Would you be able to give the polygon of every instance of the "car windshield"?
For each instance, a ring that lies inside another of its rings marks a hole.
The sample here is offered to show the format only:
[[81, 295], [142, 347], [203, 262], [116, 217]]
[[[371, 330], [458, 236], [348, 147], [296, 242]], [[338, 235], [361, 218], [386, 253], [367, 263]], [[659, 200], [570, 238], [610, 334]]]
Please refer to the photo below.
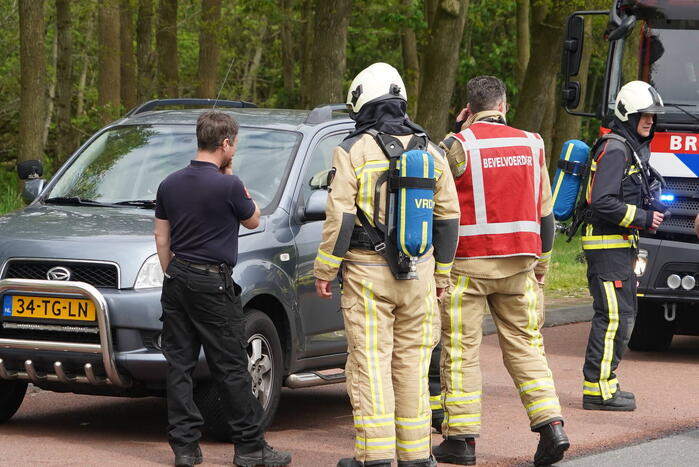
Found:
[[[151, 201], [155, 199], [158, 186], [167, 175], [186, 166], [195, 156], [197, 148], [194, 125], [143, 125], [116, 127], [108, 130], [97, 137], [61, 175], [45, 199], [64, 200], [75, 200], [82, 202], [108, 204]], [[278, 130], [241, 127], [236, 155], [233, 160], [234, 173], [242, 179], [251, 195], [261, 209], [267, 207], [274, 199], [286, 173], [288, 165], [300, 138], [298, 133]]]
[[[650, 63], [649, 76], [641, 76], [655, 87], [665, 102], [678, 104], [693, 114], [697, 114], [699, 110], [699, 46], [699, 20], [678, 20], [674, 21], [656, 20], [651, 20], [649, 24], [650, 30], [646, 32], [642, 52]], [[676, 113], [681, 111], [675, 108], [667, 108], [666, 112]]]

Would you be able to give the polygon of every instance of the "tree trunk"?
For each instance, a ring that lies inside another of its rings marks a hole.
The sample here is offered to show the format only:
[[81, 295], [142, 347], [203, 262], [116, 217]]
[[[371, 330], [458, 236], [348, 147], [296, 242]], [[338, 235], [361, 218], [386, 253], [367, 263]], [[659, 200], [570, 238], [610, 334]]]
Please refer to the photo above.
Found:
[[54, 169], [56, 169], [64, 162], [74, 149], [74, 141], [71, 123], [72, 68], [71, 6], [71, 0], [56, 0], [57, 49], [55, 105], [56, 113], [56, 156], [54, 162]]
[[153, 52], [152, 48], [153, 36], [153, 0], [138, 0], [138, 15], [136, 31], [137, 39], [137, 67], [138, 71], [137, 84], [137, 101], [141, 103], [151, 99], [154, 93], [153, 84], [154, 79], [153, 68]]
[[45, 98], [46, 82], [46, 59], [44, 53], [44, 0], [19, 0], [20, 44], [20, 113], [18, 162], [31, 159], [42, 160], [43, 148], [41, 135], [43, 130], [43, 120], [46, 102]]
[[164, 98], [175, 98], [179, 96], [178, 87], [178, 69], [177, 46], [177, 0], [160, 0], [160, 4], [158, 10], [158, 26], [156, 36], [156, 41], [159, 97]]
[[[408, 98], [408, 113], [413, 116], [417, 115], [417, 111], [419, 84], [419, 64], [416, 34], [414, 28], [405, 26], [401, 31], [401, 38], [403, 65], [403, 78], [407, 89], [406, 90]], [[414, 0], [401, 0], [403, 7], [403, 13], [407, 15]]]
[[437, 140], [441, 138], [447, 129], [448, 112], [456, 79], [459, 51], [469, 4], [469, 0], [441, 0], [435, 14], [433, 27], [428, 32], [429, 40], [424, 51], [421, 69], [417, 122], [425, 127], [432, 137]]
[[[518, 101], [517, 111], [513, 124], [516, 128], [537, 132], [541, 131], [544, 114], [540, 109], [546, 109], [550, 91], [560, 65], [561, 41], [564, 25], [564, 21], [573, 6], [566, 7], [562, 4], [552, 7], [543, 22], [534, 25], [532, 29], [532, 39], [531, 50], [536, 51], [530, 58]], [[564, 0], [559, 0], [560, 4]]]
[[98, 78], [97, 82], [98, 98], [102, 123], [107, 123], [115, 118], [120, 112], [120, 45], [119, 32], [120, 28], [119, 11], [119, 0], [103, 0], [98, 11]]
[[530, 5], [530, 0], [517, 0], [517, 66], [516, 71], [517, 87], [521, 90], [530, 56]]
[[293, 9], [294, 0], [280, 0], [280, 7], [282, 11], [282, 18], [280, 34], [281, 44], [282, 72], [284, 88], [284, 102], [291, 108], [294, 104], [294, 56], [295, 42], [292, 29]]
[[313, 39], [313, 47], [311, 51], [312, 81], [306, 90], [308, 94], [305, 100], [313, 107], [322, 104], [344, 102], [343, 95], [344, 76], [346, 68], [346, 56], [347, 34], [351, 14], [352, 0], [337, 0], [333, 1], [321, 0], [315, 0], [315, 9]]
[[[46, 103], [42, 136], [42, 147], [46, 148], [47, 144], [49, 131], [51, 124], [53, 115], [54, 107], [56, 84], [56, 79], [49, 79], [45, 97], [46, 99]], [[52, 42], [51, 62], [55, 71], [57, 68], [57, 57], [58, 53], [57, 48], [57, 37], [54, 35]]]
[[253, 55], [248, 68], [243, 77], [242, 83], [241, 98], [255, 102], [256, 98], [254, 91], [256, 84], [257, 76], [261, 62], [262, 53], [266, 43], [265, 39], [267, 32], [267, 18], [263, 16], [260, 20], [260, 26], [258, 30], [258, 35], [259, 41]]
[[548, 167], [551, 167], [550, 160], [555, 152], [552, 143], [557, 123], [557, 105], [560, 101], [557, 97], [558, 86], [555, 79], [550, 82], [550, 87], [546, 93], [547, 98], [545, 102], [545, 109], [540, 131], [540, 134], [544, 142], [546, 162]]
[[301, 105], [304, 109], [310, 107], [309, 97], [312, 93], [314, 83], [312, 61], [314, 21], [314, 0], [304, 0], [303, 11], [303, 37], [301, 79]]
[[207, 98], [215, 98], [217, 93], [216, 91], [218, 65], [220, 48], [219, 43], [219, 36], [218, 32], [221, 28], [221, 0], [202, 0], [201, 5], [201, 16], [199, 40], [199, 50], [198, 73], [199, 86], [197, 92], [198, 97]]
[[120, 66], [121, 84], [120, 88], [121, 102], [125, 110], [130, 110], [137, 104], [136, 68], [133, 42], [134, 30], [132, 0], [121, 0], [120, 5], [120, 46], [121, 52], [120, 56], [121, 60]]

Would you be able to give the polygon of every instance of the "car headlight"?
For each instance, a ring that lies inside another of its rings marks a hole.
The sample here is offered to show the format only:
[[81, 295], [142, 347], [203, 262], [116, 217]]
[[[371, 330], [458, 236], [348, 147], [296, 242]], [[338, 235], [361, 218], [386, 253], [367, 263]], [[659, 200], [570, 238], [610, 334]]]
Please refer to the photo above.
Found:
[[164, 275], [157, 254], [154, 254], [145, 260], [137, 276], [134, 288], [137, 289], [162, 287]]
[[644, 273], [646, 268], [647, 263], [648, 251], [644, 249], [639, 249], [635, 265], [634, 271], [637, 277], [641, 277]]

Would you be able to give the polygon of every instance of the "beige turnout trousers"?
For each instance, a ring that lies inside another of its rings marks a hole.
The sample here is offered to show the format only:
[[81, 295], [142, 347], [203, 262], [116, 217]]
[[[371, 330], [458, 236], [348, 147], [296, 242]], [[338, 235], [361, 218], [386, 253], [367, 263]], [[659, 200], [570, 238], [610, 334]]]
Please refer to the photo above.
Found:
[[435, 264], [431, 254], [418, 263], [418, 280], [395, 280], [385, 262], [375, 263], [377, 255], [371, 255], [374, 262], [363, 262], [355, 249], [343, 265], [343, 293], [341, 303], [348, 343], [349, 354], [346, 366], [347, 390], [352, 404], [355, 432], [355, 458], [361, 462], [394, 458], [396, 452], [399, 460], [413, 460], [429, 458], [431, 446], [431, 414], [427, 376], [431, 354], [439, 335], [439, 320], [435, 291], [434, 272]]
[[553, 380], [545, 356], [539, 321], [543, 308], [538, 305], [540, 291], [533, 271], [524, 271], [505, 278], [489, 279], [470, 277], [463, 272], [463, 260], [457, 260], [452, 271], [452, 287], [442, 303], [441, 312], [443, 349], [441, 367], [442, 401], [445, 411], [442, 432], [444, 436], [476, 435], [480, 432], [482, 383], [479, 359], [479, 351], [482, 335], [482, 324], [487, 305], [490, 310], [497, 332], [505, 366], [512, 378], [528, 416], [532, 430], [539, 427], [552, 419], [561, 418], [561, 411]]

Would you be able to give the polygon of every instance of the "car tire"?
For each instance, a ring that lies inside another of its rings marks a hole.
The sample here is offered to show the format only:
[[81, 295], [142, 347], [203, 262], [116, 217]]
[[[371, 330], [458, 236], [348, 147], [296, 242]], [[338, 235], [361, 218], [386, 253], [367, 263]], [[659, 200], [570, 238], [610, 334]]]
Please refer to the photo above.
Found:
[[0, 423], [3, 423], [9, 420], [14, 415], [21, 405], [27, 390], [28, 382], [20, 381], [0, 381]]
[[[261, 403], [264, 413], [261, 421], [262, 431], [266, 430], [274, 418], [280, 398], [283, 368], [283, 361], [280, 341], [275, 326], [269, 317], [259, 310], [251, 309], [246, 315], [245, 335], [248, 342], [248, 369], [251, 375], [253, 393]], [[208, 435], [217, 440], [230, 442], [233, 437], [227, 422], [215, 383], [211, 380], [198, 381], [194, 391], [194, 399], [204, 419], [204, 428]]]
[[650, 302], [638, 302], [638, 312], [628, 346], [631, 350], [638, 351], [652, 351], [659, 352], [666, 351], [670, 346], [674, 334], [673, 323], [665, 320], [661, 304]]

